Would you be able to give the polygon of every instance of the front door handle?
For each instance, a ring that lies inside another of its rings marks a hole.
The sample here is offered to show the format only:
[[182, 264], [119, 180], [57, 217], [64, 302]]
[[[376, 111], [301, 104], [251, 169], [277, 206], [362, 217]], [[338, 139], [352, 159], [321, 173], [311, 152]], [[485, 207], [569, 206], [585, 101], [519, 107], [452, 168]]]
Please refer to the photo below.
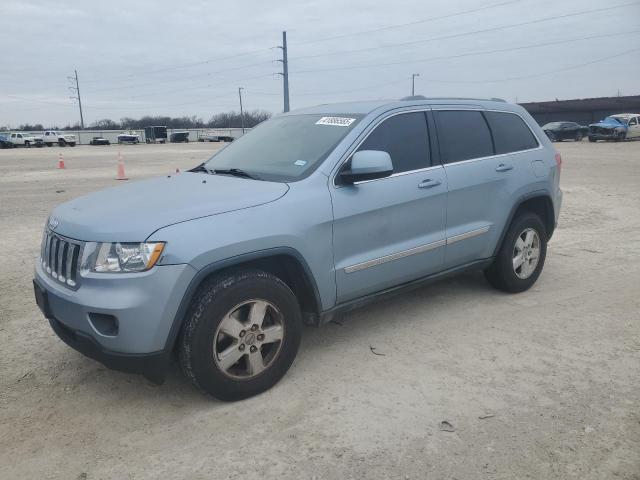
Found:
[[419, 188], [423, 189], [437, 187], [435, 186], [441, 185], [442, 182], [439, 180], [426, 179], [419, 184], [418, 187]]
[[505, 172], [513, 169], [513, 165], [501, 164], [495, 169], [497, 173], [498, 172]]

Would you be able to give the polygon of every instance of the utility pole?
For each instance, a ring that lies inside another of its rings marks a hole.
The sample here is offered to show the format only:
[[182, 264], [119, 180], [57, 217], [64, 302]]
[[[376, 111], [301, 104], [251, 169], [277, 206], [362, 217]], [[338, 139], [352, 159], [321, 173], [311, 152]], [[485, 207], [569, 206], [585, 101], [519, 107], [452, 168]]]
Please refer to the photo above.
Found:
[[412, 76], [412, 91], [411, 95], [414, 96], [415, 96], [415, 78], [420, 76], [420, 74], [418, 73], [413, 73]]
[[241, 126], [243, 135], [245, 133], [244, 122], [243, 110], [242, 97], [242, 93], [243, 87], [239, 87], [238, 90], [240, 105], [240, 106]]
[[71, 81], [75, 80], [75, 87], [68, 87], [72, 90], [76, 92], [76, 96], [69, 97], [73, 99], [78, 100], [79, 108], [81, 129], [84, 129], [83, 113], [82, 109], [80, 89], [79, 88], [79, 84], [77, 70], [74, 70], [76, 76], [72, 77], [66, 77]]
[[283, 111], [287, 112], [290, 110], [289, 93], [288, 62], [287, 41], [286, 35], [286, 31], [282, 31], [282, 45], [277, 47], [282, 49], [282, 59], [277, 61], [282, 63], [283, 67], [283, 71], [279, 73], [283, 78], [284, 109]]

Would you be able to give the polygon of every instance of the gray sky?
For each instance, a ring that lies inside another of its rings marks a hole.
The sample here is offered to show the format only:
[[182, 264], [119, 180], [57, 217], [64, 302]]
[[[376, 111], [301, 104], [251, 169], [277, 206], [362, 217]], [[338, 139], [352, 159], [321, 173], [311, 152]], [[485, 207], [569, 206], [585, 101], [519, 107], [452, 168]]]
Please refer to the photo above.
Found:
[[237, 87], [244, 87], [244, 108], [282, 111], [282, 83], [277, 62], [282, 29], [288, 32], [292, 108], [330, 102], [400, 97], [410, 94], [411, 73], [419, 73], [415, 93], [431, 96], [463, 96], [500, 97], [514, 102], [605, 96], [640, 94], [640, 1], [626, 0], [519, 0], [450, 0], [446, 1], [398, 0], [391, 2], [328, 0], [206, 2], [157, 0], [144, 2], [51, 0], [2, 0], [0, 12], [0, 42], [4, 46], [0, 74], [0, 125], [16, 126], [25, 122], [62, 125], [78, 122], [78, 108], [69, 97], [67, 76], [78, 68], [86, 124], [104, 118], [138, 117], [146, 114], [197, 115], [206, 120], [216, 112], [238, 109]]

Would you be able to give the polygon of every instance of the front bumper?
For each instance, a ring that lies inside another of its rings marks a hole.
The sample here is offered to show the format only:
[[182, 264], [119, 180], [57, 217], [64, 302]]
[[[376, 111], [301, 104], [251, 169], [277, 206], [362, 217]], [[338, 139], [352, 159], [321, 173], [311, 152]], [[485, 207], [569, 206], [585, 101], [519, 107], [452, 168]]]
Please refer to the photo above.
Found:
[[[140, 373], [155, 381], [163, 377], [171, 353], [167, 341], [179, 306], [186, 290], [196, 271], [190, 265], [175, 265], [157, 266], [148, 271], [134, 274], [94, 274], [82, 278], [77, 291], [66, 288], [49, 277], [38, 262], [36, 266], [34, 285], [37, 302], [56, 333], [63, 341], [76, 350], [116, 370]], [[102, 321], [106, 318], [114, 324], [114, 328], [106, 329]]]

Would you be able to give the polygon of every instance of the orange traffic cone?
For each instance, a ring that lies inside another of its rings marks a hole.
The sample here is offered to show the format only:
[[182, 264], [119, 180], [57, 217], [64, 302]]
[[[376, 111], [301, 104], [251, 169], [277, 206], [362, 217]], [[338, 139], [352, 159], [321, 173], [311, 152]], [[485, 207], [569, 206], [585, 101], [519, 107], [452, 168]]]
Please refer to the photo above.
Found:
[[66, 169], [64, 159], [62, 153], [59, 154], [58, 169]]
[[128, 179], [125, 174], [124, 162], [122, 156], [120, 152], [118, 152], [118, 153], [117, 175], [116, 180], [128, 180]]

